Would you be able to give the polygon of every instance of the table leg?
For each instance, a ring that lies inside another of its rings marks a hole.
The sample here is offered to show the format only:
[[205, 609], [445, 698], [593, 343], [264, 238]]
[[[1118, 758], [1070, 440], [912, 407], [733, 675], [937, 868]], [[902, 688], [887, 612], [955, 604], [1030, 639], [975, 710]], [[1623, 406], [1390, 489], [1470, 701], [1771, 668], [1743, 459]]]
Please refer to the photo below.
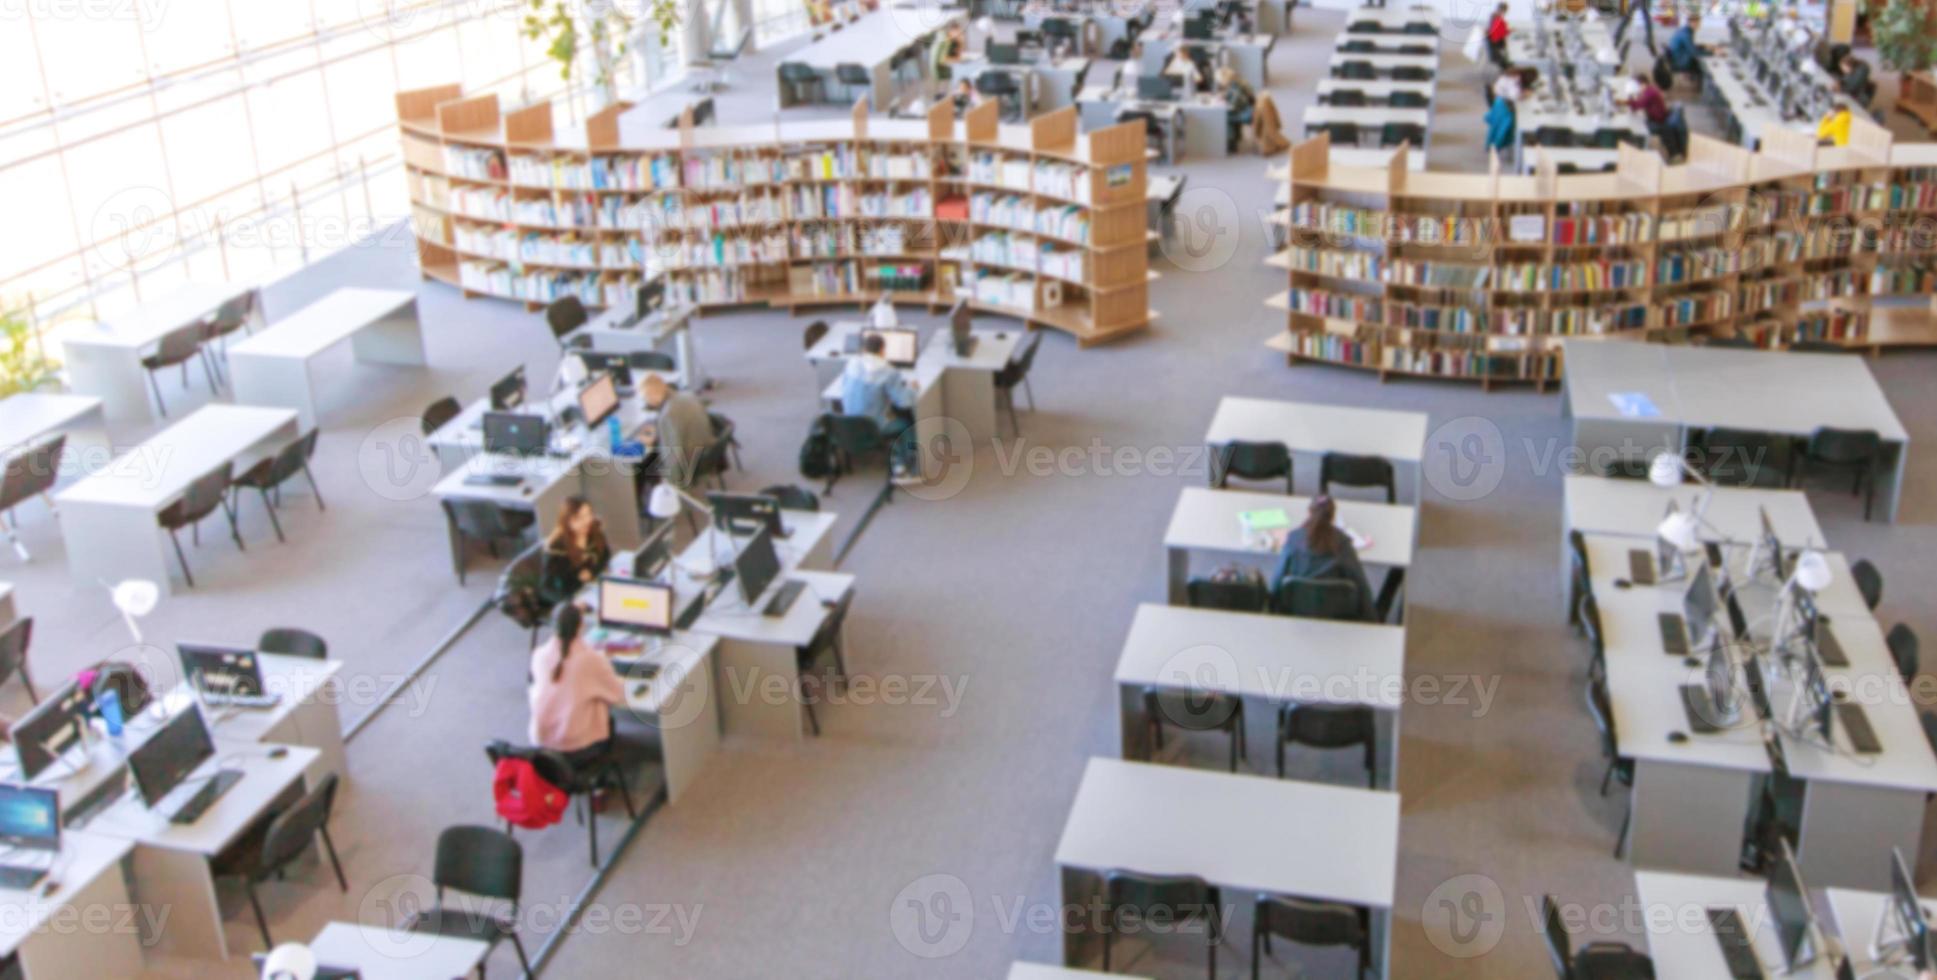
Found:
[[102, 915], [112, 925], [101, 930], [52, 928], [33, 933], [24, 940], [18, 950], [20, 964], [27, 980], [58, 980], [81, 977], [134, 977], [143, 973], [143, 958], [138, 916], [125, 916], [133, 908], [120, 865], [109, 867], [86, 886], [58, 899], [79, 912], [82, 922], [97, 922]]
[[641, 719], [658, 733], [669, 803], [676, 803], [703, 771], [709, 756], [718, 747], [721, 736], [717, 686], [713, 683], [714, 655], [710, 654], [697, 662], [692, 672], [681, 681], [678, 692], [668, 700], [657, 718]]
[[165, 595], [172, 592], [173, 557], [153, 510], [65, 499], [59, 506], [59, 519], [63, 531], [68, 567], [76, 584], [86, 589], [100, 589], [102, 581], [113, 583], [128, 579], [144, 579], [155, 582]]
[[146, 907], [142, 922], [152, 921], [160, 927], [152, 934], [144, 930], [142, 941], [146, 946], [172, 956], [227, 960], [229, 953], [208, 858], [199, 854], [137, 845], [132, 853], [134, 886], [137, 900]]
[[352, 347], [356, 359], [363, 362], [426, 367], [428, 360], [415, 298], [352, 335]]
[[1120, 705], [1119, 718], [1120, 748], [1123, 759], [1134, 761], [1149, 761], [1152, 753], [1141, 688], [1133, 685], [1119, 684]]
[[1883, 519], [1889, 523], [1897, 523], [1907, 464], [1908, 445], [1903, 443], [1885, 443], [1882, 450], [1883, 454], [1882, 466], [1885, 470], [1883, 484]]
[[1753, 773], [1704, 766], [1637, 760], [1631, 804], [1633, 808], [1626, 853], [1634, 866], [1691, 873], [1733, 877], [1738, 871], [1745, 820], [1749, 810]]
[[1890, 848], [1900, 848], [1911, 867], [1916, 867], [1926, 803], [1921, 791], [1812, 780], [1806, 786], [1797, 857], [1804, 878], [1814, 886], [1886, 891], [1890, 888]]
[[147, 374], [140, 364], [140, 353], [138, 349], [70, 343], [63, 345], [70, 390], [76, 394], [91, 395], [102, 399], [102, 411], [107, 418], [118, 421], [151, 421], [154, 417]]
[[1188, 549], [1176, 547], [1167, 547], [1167, 566], [1168, 602], [1172, 605], [1187, 605], [1187, 584], [1190, 562], [1190, 554]]

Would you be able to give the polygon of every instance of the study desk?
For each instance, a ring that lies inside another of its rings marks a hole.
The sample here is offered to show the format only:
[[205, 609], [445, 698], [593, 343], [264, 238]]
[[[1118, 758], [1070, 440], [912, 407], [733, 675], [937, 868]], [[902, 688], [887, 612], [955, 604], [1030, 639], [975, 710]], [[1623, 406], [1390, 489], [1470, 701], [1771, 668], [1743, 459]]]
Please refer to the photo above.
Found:
[[1751, 945], [1766, 974], [1811, 980], [1832, 980], [1834, 973], [1828, 957], [1821, 957], [1795, 974], [1781, 974], [1783, 962], [1773, 913], [1766, 903], [1766, 883], [1760, 878], [1737, 877], [1732, 873], [1713, 876], [1652, 871], [1635, 872], [1636, 893], [1655, 976], [1661, 980], [1711, 980], [1731, 976], [1705, 909], [1735, 907], [1745, 927], [1753, 931]]
[[1544, 155], [1553, 161], [1558, 171], [1583, 173], [1610, 172], [1618, 165], [1619, 148], [1578, 147], [1529, 147], [1521, 154], [1520, 171], [1530, 175], [1538, 170], [1540, 156]]
[[1269, 87], [1268, 61], [1277, 37], [1267, 33], [1242, 34], [1233, 32], [1221, 32], [1210, 39], [1185, 39], [1177, 28], [1168, 27], [1155, 31], [1146, 31], [1140, 39], [1142, 46], [1142, 58], [1138, 70], [1145, 75], [1162, 73], [1177, 49], [1184, 46], [1210, 48], [1213, 66], [1224, 65], [1232, 67], [1240, 79], [1257, 91], [1263, 91]]
[[297, 437], [297, 413], [291, 409], [212, 404], [201, 408], [56, 495], [70, 573], [79, 587], [99, 590], [101, 581], [116, 582], [131, 578], [155, 581], [165, 594], [172, 591], [172, 558], [167, 534], [159, 528], [158, 513], [181, 496], [195, 480], [230, 462], [238, 475], [258, 458], [271, 455]]
[[410, 932], [354, 923], [329, 922], [308, 945], [319, 965], [356, 970], [360, 980], [454, 980], [472, 975], [485, 962], [491, 947], [481, 940], [419, 932]]
[[1091, 59], [1083, 57], [1066, 57], [1052, 60], [1047, 58], [1008, 64], [995, 64], [983, 58], [965, 59], [951, 67], [952, 82], [968, 81], [972, 84], [983, 74], [991, 71], [1006, 72], [1015, 77], [1021, 99], [1024, 118], [1072, 105], [1083, 80], [1092, 66]]
[[[1276, 540], [1247, 537], [1239, 516], [1250, 511], [1283, 509], [1294, 527], [1301, 522], [1310, 502], [1309, 497], [1202, 487], [1183, 488], [1166, 531], [1168, 601], [1174, 605], [1185, 605], [1193, 555], [1204, 555], [1220, 561], [1235, 560], [1267, 567], [1267, 578], [1274, 574], [1279, 553]], [[1339, 499], [1337, 505], [1336, 522], [1346, 530], [1371, 539], [1367, 546], [1358, 548], [1359, 561], [1366, 566], [1384, 566], [1391, 570], [1382, 592], [1395, 593], [1413, 557], [1416, 537], [1416, 512], [1412, 506]]]
[[[206, 959], [229, 959], [230, 953], [210, 862], [277, 808], [293, 802], [303, 793], [304, 775], [320, 754], [314, 749], [290, 745], [282, 758], [270, 759], [268, 746], [217, 742], [217, 755], [200, 766], [152, 811], [131, 791], [88, 826], [90, 831], [133, 841], [132, 874], [135, 902], [152, 909], [168, 909], [164, 929], [144, 930], [142, 942], [167, 954]], [[218, 767], [240, 770], [244, 776], [192, 824], [174, 824], [168, 818]]]
[[[169, 332], [207, 320], [229, 301], [258, 292], [254, 284], [191, 282], [161, 296], [146, 300], [129, 313], [108, 321], [78, 324], [59, 332], [70, 389], [77, 394], [99, 397], [108, 419], [146, 421], [152, 419], [148, 374], [139, 361]], [[252, 305], [251, 326], [262, 325], [260, 297]]]
[[1423, 413], [1231, 396], [1222, 397], [1206, 435], [1206, 442], [1214, 447], [1236, 441], [1283, 443], [1294, 455], [1295, 460], [1315, 467], [1326, 452], [1379, 457], [1390, 461], [1400, 476], [1399, 499], [1419, 501], [1419, 472], [1427, 435], [1428, 417]]
[[[1225, 903], [1242, 903], [1258, 892], [1364, 907], [1370, 911], [1374, 973], [1382, 977], [1390, 974], [1389, 937], [1398, 845], [1400, 796], [1393, 793], [1091, 757], [1078, 788], [1054, 856], [1061, 879], [1061, 908], [1094, 908], [1106, 873], [1120, 869], [1160, 875], [1195, 875], [1221, 890]], [[1064, 965], [1083, 966], [1095, 962], [1101, 943], [1096, 933], [1064, 927]]]
[[[1439, 54], [1421, 55], [1343, 52], [1334, 50], [1327, 65], [1334, 77], [1340, 77], [1336, 73], [1341, 66], [1350, 62], [1369, 63], [1375, 71], [1377, 77], [1389, 79], [1393, 77], [1393, 69], [1400, 68], [1423, 69], [1437, 75], [1439, 60]], [[1361, 79], [1343, 79], [1347, 81], [1364, 81]]]
[[[1308, 133], [1323, 129], [1329, 125], [1349, 123], [1359, 127], [1361, 139], [1368, 134], [1377, 137], [1382, 127], [1389, 124], [1400, 124], [1416, 126], [1425, 134], [1426, 145], [1430, 142], [1429, 124], [1432, 110], [1425, 108], [1396, 108], [1388, 106], [1343, 106], [1324, 104], [1315, 104], [1306, 108], [1303, 118], [1303, 126]], [[1412, 149], [1422, 153], [1428, 148], [1423, 144]]]
[[659, 745], [668, 804], [676, 803], [694, 783], [719, 743], [722, 731], [714, 662], [719, 640], [714, 636], [681, 630], [675, 632], [661, 645], [636, 657], [638, 661], [655, 665], [659, 672], [648, 681], [626, 676], [627, 702], [623, 711], [614, 714], [620, 730], [633, 723], [653, 733]]
[[[1910, 966], [1900, 957], [1894, 962], [1880, 962], [1871, 956], [1871, 938], [1893, 899], [1889, 890], [1863, 890], [1834, 887], [1822, 888], [1829, 915], [1821, 923], [1825, 929], [1833, 928], [1858, 977], [1873, 976], [1873, 971], [1894, 969], [1898, 972], [1874, 974], [1884, 977], [1906, 977], [1911, 975]], [[1927, 919], [1937, 904], [1926, 898], [1921, 904]], [[1812, 887], [1820, 887], [1805, 872], [1804, 881]]]
[[102, 424], [102, 400], [96, 397], [42, 392], [21, 392], [0, 400], [0, 453], [13, 453], [35, 446], [53, 433]]
[[1013, 963], [1007, 976], [1008, 980], [1095, 980], [1099, 978], [1114, 976], [1122, 980], [1142, 980], [1142, 978], [1119, 973], [1106, 974], [1095, 971], [1017, 961]]
[[230, 380], [236, 403], [295, 408], [303, 431], [318, 426], [318, 416], [310, 365], [317, 356], [347, 340], [359, 362], [422, 367], [428, 364], [414, 291], [342, 288], [229, 347]]
[[[994, 378], [1017, 355], [1026, 337], [1026, 330], [981, 328], [972, 330], [976, 345], [967, 357], [956, 353], [948, 330], [930, 330], [912, 368], [903, 373], [914, 382], [916, 393], [913, 411], [924, 473], [934, 473], [946, 454], [965, 450], [972, 453], [974, 445], [993, 441], [999, 434], [999, 420]], [[840, 321], [831, 325], [827, 335], [804, 355], [816, 368], [823, 402], [838, 412], [842, 402], [842, 375], [849, 355], [846, 351], [847, 339], [868, 327], [857, 321]], [[971, 444], [959, 449], [946, 444], [957, 431], [950, 423], [959, 423], [959, 431]]]
[[[568, 496], [584, 496], [598, 515], [613, 550], [635, 550], [644, 539], [639, 516], [639, 500], [632, 472], [615, 459], [582, 448], [568, 454], [526, 457], [481, 452], [471, 457], [440, 479], [431, 492], [438, 500], [463, 499], [488, 501], [504, 508], [533, 512], [539, 538], [549, 534]], [[472, 476], [505, 476], [518, 478], [518, 484], [507, 486], [467, 483]], [[454, 560], [462, 561], [465, 544], [454, 525], [447, 528]]]
[[[318, 755], [305, 777], [313, 783], [332, 773], [347, 784], [349, 778], [344, 735], [338, 707], [344, 696], [339, 678], [344, 662], [268, 653], [258, 653], [265, 693], [279, 696], [278, 704], [268, 708], [211, 708], [207, 718], [214, 736], [219, 740], [251, 744], [255, 743], [298, 745], [315, 749]], [[186, 680], [167, 692], [155, 692], [171, 710], [179, 710], [196, 702]]]
[[1115, 125], [1121, 111], [1149, 112], [1165, 124], [1171, 163], [1185, 156], [1224, 157], [1229, 155], [1229, 105], [1222, 97], [1212, 93], [1202, 93], [1167, 101], [1151, 101], [1138, 98], [1134, 88], [1113, 90], [1100, 84], [1085, 87], [1078, 97], [1079, 118], [1086, 132]]
[[64, 829], [59, 854], [54, 856], [49, 877], [60, 889], [50, 896], [40, 890], [0, 889], [0, 958], [17, 957], [23, 980], [69, 980], [88, 977], [111, 978], [135, 977], [143, 973], [143, 952], [137, 923], [141, 911], [131, 903], [121, 866], [134, 846], [125, 839]]
[[1424, 38], [1435, 37], [1440, 31], [1441, 17], [1438, 10], [1428, 7], [1406, 6], [1380, 7], [1360, 6], [1347, 11], [1343, 35], [1391, 33], [1404, 33], [1409, 26], [1430, 27], [1430, 32], [1415, 30], [1415, 35]]
[[[692, 627], [694, 631], [716, 635], [720, 641], [716, 660], [716, 685], [723, 703], [723, 723], [729, 733], [798, 739], [806, 735], [807, 719], [801, 696], [801, 674], [797, 662], [797, 649], [808, 646], [831, 612], [830, 606], [854, 588], [855, 575], [784, 567], [782, 573], [750, 603], [742, 600], [737, 580], [710, 603]], [[804, 581], [808, 587], [782, 616], [768, 618], [760, 610], [788, 579]]]
[[[1120, 700], [1120, 736], [1123, 758], [1147, 762], [1154, 753], [1144, 701], [1145, 688], [1228, 694], [1245, 701], [1247, 740], [1252, 747], [1275, 745], [1276, 710], [1283, 704], [1365, 705], [1375, 709], [1379, 764], [1371, 779], [1375, 788], [1396, 789], [1398, 718], [1405, 694], [1404, 627], [1143, 603], [1137, 609], [1115, 671]], [[1253, 757], [1251, 766], [1268, 774], [1276, 771], [1263, 755]]]
[[[806, 65], [824, 75], [824, 90], [830, 95], [844, 88], [836, 77], [836, 69], [845, 63], [863, 67], [871, 77], [870, 105], [882, 109], [893, 104], [894, 82], [889, 64], [900, 51], [916, 46], [925, 67], [929, 39], [949, 25], [965, 21], [962, 11], [925, 7], [917, 9], [889, 9], [868, 13], [802, 48], [782, 62]], [[782, 109], [791, 86], [782, 81], [779, 86]]]
[[1355, 91], [1363, 94], [1371, 105], [1389, 100], [1394, 93], [1406, 93], [1425, 98], [1429, 105], [1434, 101], [1436, 93], [1436, 83], [1429, 81], [1403, 81], [1388, 79], [1346, 79], [1327, 76], [1318, 80], [1315, 90], [1321, 103], [1329, 103], [1331, 97], [1341, 91]]
[[565, 336], [564, 342], [569, 349], [628, 354], [650, 352], [671, 355], [676, 367], [674, 373], [666, 376], [669, 383], [679, 388], [697, 390], [705, 388], [711, 384], [704, 372], [691, 326], [696, 307], [688, 305], [671, 306], [651, 314], [644, 321], [633, 321], [635, 310], [615, 304]]

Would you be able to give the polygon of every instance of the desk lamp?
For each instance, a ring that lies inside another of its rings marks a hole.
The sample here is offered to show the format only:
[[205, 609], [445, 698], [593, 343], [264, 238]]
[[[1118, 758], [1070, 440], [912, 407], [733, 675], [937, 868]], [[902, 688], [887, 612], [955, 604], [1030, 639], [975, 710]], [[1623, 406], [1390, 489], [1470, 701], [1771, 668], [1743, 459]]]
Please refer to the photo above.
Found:
[[1714, 485], [1686, 462], [1682, 457], [1672, 452], [1664, 452], [1655, 456], [1650, 464], [1648, 477], [1651, 483], [1664, 489], [1672, 489], [1681, 485], [1689, 478], [1701, 486], [1702, 491], [1696, 502], [1691, 520], [1698, 526], [1709, 527], [1705, 519], [1706, 510], [1713, 497], [1715, 489]]
[[285, 943], [272, 950], [262, 961], [261, 980], [313, 980], [318, 971], [318, 962], [312, 951], [305, 945], [294, 943]]
[[[685, 506], [691, 506], [706, 516], [709, 525], [713, 519], [713, 511], [710, 506], [665, 480], [661, 480], [650, 493], [648, 501], [648, 512], [654, 519], [667, 520], [677, 517]], [[732, 559], [722, 562], [717, 552], [717, 540], [721, 535], [712, 536], [713, 545], [710, 549], [714, 564], [714, 571], [708, 576], [696, 576], [710, 582], [719, 579]], [[685, 571], [683, 565], [678, 566]]]
[[1777, 623], [1772, 639], [1772, 649], [1787, 653], [1792, 642], [1799, 637], [1803, 624], [1797, 614], [1797, 594], [1803, 589], [1813, 595], [1821, 592], [1831, 584], [1834, 578], [1830, 565], [1820, 551], [1804, 550], [1798, 556], [1794, 570], [1777, 597]]
[[134, 642], [138, 644], [145, 642], [136, 620], [152, 612], [159, 602], [159, 589], [156, 583], [147, 580], [129, 579], [109, 587], [113, 603], [122, 616]]

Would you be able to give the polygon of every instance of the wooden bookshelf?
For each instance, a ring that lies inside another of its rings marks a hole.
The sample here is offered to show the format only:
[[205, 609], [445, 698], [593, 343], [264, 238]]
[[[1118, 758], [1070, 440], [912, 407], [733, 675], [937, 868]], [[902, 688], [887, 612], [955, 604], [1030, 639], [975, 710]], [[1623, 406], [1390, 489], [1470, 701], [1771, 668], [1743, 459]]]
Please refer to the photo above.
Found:
[[1079, 135], [1074, 107], [1050, 112], [1023, 126], [1000, 126], [993, 102], [958, 119], [945, 101], [921, 121], [870, 119], [862, 101], [847, 120], [730, 127], [691, 125], [690, 116], [644, 143], [622, 143], [617, 119], [630, 107], [618, 104], [575, 127], [556, 126], [549, 103], [502, 112], [494, 95], [465, 98], [455, 85], [399, 93], [396, 102], [422, 275], [457, 286], [467, 296], [519, 300], [536, 309], [567, 293], [594, 307], [627, 302], [644, 274], [664, 274], [672, 296], [705, 309], [757, 304], [788, 308], [894, 301], [938, 308], [966, 297], [975, 309], [1074, 334], [1083, 347], [1147, 328], [1151, 321], [1145, 209], [1146, 157], [1141, 122]]
[[1284, 312], [1287, 327], [1268, 342], [1288, 360], [1347, 365], [1394, 375], [1547, 385], [1561, 376], [1561, 340], [1582, 335], [1678, 343], [1705, 336], [1745, 336], [1772, 350], [1803, 340], [1831, 340], [1856, 349], [1929, 344], [1928, 335], [1894, 314], [1887, 330], [1870, 331], [1872, 299], [1937, 293], [1937, 144], [1894, 144], [1887, 129], [1859, 122], [1847, 147], [1821, 148], [1806, 134], [1771, 130], [1758, 153], [1696, 135], [1685, 163], [1667, 167], [1657, 153], [1624, 146], [1612, 173], [1560, 175], [1543, 154], [1532, 175], [1502, 175], [1496, 160], [1484, 175], [1407, 171], [1404, 147], [1383, 167], [1334, 165], [1324, 134], [1292, 147], [1278, 222], [1286, 228], [1287, 247], [1270, 261], [1287, 271], [1289, 288], [1267, 304]]
[[1922, 71], [1903, 74], [1900, 79], [1900, 92], [1896, 105], [1898, 109], [1918, 120], [1928, 129], [1937, 130], [1937, 70], [1926, 69]]

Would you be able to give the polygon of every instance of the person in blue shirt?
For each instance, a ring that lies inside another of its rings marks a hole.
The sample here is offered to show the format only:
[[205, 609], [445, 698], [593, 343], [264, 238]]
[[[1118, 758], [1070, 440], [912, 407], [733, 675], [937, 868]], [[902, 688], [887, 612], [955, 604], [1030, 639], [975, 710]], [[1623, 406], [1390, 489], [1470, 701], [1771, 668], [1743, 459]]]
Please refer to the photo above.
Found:
[[1278, 582], [1288, 577], [1345, 582], [1351, 586], [1354, 594], [1349, 618], [1364, 621], [1377, 621], [1376, 600], [1355, 549], [1347, 533], [1335, 525], [1336, 505], [1330, 496], [1320, 495], [1311, 500], [1306, 521], [1287, 535], [1280, 552], [1281, 558], [1277, 573]]
[[1487, 129], [1486, 144], [1489, 149], [1497, 150], [1503, 153], [1510, 151], [1514, 143], [1516, 116], [1512, 103], [1503, 95], [1496, 95], [1484, 118]]
[[1693, 74], [1699, 77], [1702, 73], [1700, 58], [1703, 52], [1696, 43], [1693, 30], [1688, 24], [1684, 23], [1676, 29], [1668, 41], [1666, 52], [1671, 67], [1674, 71]]
[[885, 438], [894, 439], [912, 424], [908, 413], [912, 408], [915, 395], [913, 383], [884, 358], [885, 342], [879, 335], [870, 333], [864, 337], [861, 354], [849, 359], [843, 374], [841, 392], [842, 414], [867, 416], [876, 420]]

